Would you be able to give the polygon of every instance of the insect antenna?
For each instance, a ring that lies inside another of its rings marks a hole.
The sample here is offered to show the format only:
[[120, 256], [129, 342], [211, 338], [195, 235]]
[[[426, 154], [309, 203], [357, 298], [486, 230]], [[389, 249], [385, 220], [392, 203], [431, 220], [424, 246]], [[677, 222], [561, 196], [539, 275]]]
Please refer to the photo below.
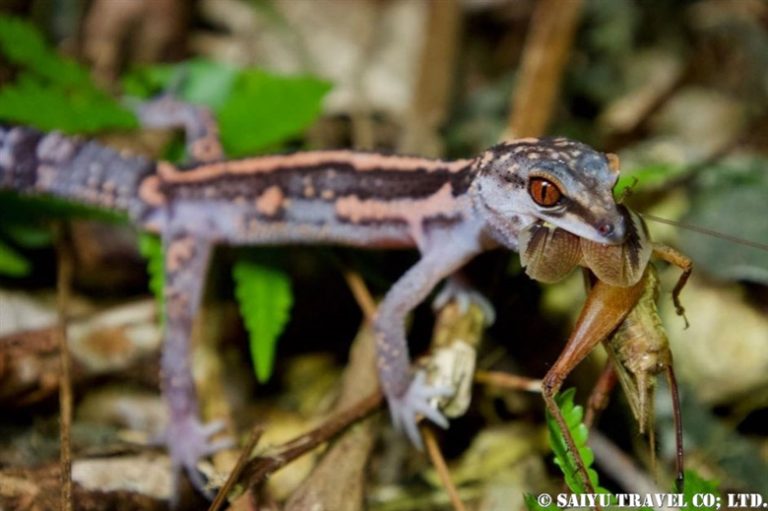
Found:
[[678, 221], [667, 219], [646, 213], [641, 214], [644, 218], [656, 222], [674, 226], [702, 234], [707, 235], [745, 246], [768, 252], [768, 243], [763, 243], [745, 239], [735, 236], [710, 229]]

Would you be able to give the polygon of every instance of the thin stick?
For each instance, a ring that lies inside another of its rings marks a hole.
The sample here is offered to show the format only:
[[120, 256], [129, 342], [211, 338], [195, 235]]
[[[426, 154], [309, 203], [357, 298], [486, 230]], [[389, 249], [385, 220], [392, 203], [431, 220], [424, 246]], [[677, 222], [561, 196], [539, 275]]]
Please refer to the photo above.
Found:
[[444, 458], [436, 441], [433, 430], [429, 426], [422, 422], [420, 426], [421, 435], [425, 443], [427, 452], [448, 495], [453, 507], [457, 511], [466, 511], [466, 508], [461, 500], [456, 487], [452, 479]]
[[534, 137], [544, 135], [551, 119], [564, 68], [568, 60], [581, 10], [582, 0], [540, 0], [536, 5], [525, 45], [518, 83], [514, 95], [505, 139], [510, 139], [530, 136]]
[[72, 273], [72, 262], [66, 235], [66, 226], [58, 225], [57, 252], [58, 265], [57, 286], [57, 312], [61, 371], [59, 391], [60, 409], [60, 458], [62, 486], [60, 497], [60, 508], [65, 511], [72, 511], [73, 507], [72, 498], [72, 491], [71, 468], [72, 464], [71, 448], [72, 393], [71, 370], [71, 363], [67, 335], [67, 312], [70, 292]]
[[259, 427], [254, 427], [248, 442], [244, 447], [237, 461], [236, 465], [229, 475], [224, 485], [219, 490], [214, 500], [209, 508], [209, 511], [217, 511], [225, 501], [232, 488], [239, 479], [253, 450], [256, 446], [263, 433], [263, 428]]
[[271, 473], [329, 440], [351, 425], [361, 420], [371, 414], [379, 408], [383, 400], [383, 393], [377, 391], [344, 412], [338, 413], [316, 428], [284, 444], [272, 454], [250, 460], [246, 465], [243, 471], [250, 487], [255, 491], [257, 486]]
[[377, 308], [376, 303], [369, 291], [364, 281], [359, 273], [355, 271], [345, 271], [343, 275], [354, 297], [368, 322], [372, 322], [375, 316]]
[[474, 378], [475, 382], [505, 388], [515, 390], [519, 390], [537, 393], [541, 393], [541, 380], [524, 377], [497, 371], [491, 371], [477, 370]]

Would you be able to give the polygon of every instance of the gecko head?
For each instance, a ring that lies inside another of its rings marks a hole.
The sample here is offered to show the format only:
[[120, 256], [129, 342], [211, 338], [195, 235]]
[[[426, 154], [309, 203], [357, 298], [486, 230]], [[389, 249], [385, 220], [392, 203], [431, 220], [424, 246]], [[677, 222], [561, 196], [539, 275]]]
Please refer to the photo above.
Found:
[[624, 240], [626, 229], [624, 216], [617, 207], [612, 191], [619, 177], [618, 160], [615, 156], [599, 152], [584, 144], [564, 138], [528, 138], [501, 144], [490, 149], [478, 159], [477, 174], [473, 182], [473, 195], [490, 214], [493, 223], [497, 224], [509, 218], [516, 218], [523, 226], [539, 220], [550, 223], [580, 237], [604, 244], [619, 244]]

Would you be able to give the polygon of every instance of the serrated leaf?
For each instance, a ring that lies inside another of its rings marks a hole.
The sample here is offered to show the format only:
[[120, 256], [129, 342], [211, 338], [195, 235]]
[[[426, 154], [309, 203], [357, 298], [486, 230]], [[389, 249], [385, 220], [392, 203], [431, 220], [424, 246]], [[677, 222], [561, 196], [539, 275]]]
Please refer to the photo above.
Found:
[[233, 276], [235, 283], [235, 292], [243, 319], [250, 338], [250, 350], [258, 380], [263, 383], [269, 379], [273, 371], [277, 340], [288, 321], [293, 300], [289, 275], [273, 267], [246, 260], [240, 260], [233, 266]]
[[[159, 312], [164, 310], [164, 298], [165, 280], [164, 263], [162, 243], [158, 236], [145, 233], [139, 235], [139, 252], [147, 261], [147, 271], [149, 275], [149, 287], [155, 297]], [[165, 318], [165, 314], [160, 314], [162, 324], [164, 325]]]
[[575, 454], [570, 453], [564, 436], [557, 422], [551, 415], [547, 412], [547, 423], [550, 441], [555, 458], [555, 462], [563, 473], [566, 484], [575, 494], [587, 493], [576, 462], [573, 456], [578, 455], [586, 468], [592, 487], [599, 493], [609, 493], [604, 489], [600, 487], [597, 474], [592, 467], [594, 460], [594, 454], [587, 444], [588, 430], [582, 421], [583, 415], [583, 408], [574, 404], [575, 389], [571, 388], [557, 395], [555, 399], [574, 441], [577, 450]]
[[1, 242], [0, 243], [0, 274], [15, 277], [20, 277], [28, 275], [30, 271], [30, 265], [28, 261], [10, 247]]
[[524, 494], [524, 500], [526, 507], [530, 511], [561, 511], [561, 508], [560, 508], [554, 504], [549, 504], [551, 505], [545, 507], [539, 503], [537, 497], [531, 494]]

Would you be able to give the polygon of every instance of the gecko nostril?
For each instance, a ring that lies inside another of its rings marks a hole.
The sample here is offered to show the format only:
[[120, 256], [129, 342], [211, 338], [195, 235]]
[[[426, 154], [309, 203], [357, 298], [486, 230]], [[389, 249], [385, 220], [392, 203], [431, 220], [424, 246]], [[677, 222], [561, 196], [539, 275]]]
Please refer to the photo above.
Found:
[[614, 231], [614, 226], [613, 224], [608, 222], [604, 222], [604, 223], [599, 224], [597, 228], [598, 231], [602, 236], [607, 237], [611, 235]]

